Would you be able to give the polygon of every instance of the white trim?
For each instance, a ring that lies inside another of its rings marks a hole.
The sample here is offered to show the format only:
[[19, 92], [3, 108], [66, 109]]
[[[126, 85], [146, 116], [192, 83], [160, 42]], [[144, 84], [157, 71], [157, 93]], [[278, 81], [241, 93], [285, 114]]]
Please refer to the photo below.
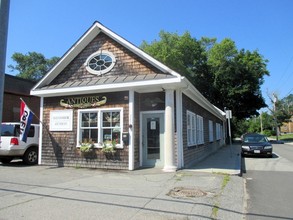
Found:
[[35, 90], [36, 89], [41, 86], [47, 85], [56, 77], [57, 77], [60, 72], [78, 55], [100, 32], [101, 30], [94, 25], [71, 47], [49, 71], [35, 86], [31, 91]]
[[89, 94], [94, 92], [98, 92], [102, 90], [103, 92], [120, 91], [125, 89], [129, 90], [129, 88], [135, 88], [153, 86], [160, 86], [164, 84], [176, 84], [180, 82], [181, 82], [181, 78], [172, 78], [168, 79], [151, 80], [143, 81], [138, 81], [125, 83], [121, 83], [105, 84], [93, 86], [88, 86], [78, 87], [78, 91], [76, 87], [65, 88], [55, 89], [33, 90], [31, 91], [31, 95], [34, 95], [44, 97], [60, 96], [65, 95], [66, 95]]
[[98, 22], [97, 22], [93, 25], [96, 25], [103, 32], [113, 39], [117, 41], [125, 47], [143, 59], [150, 63], [164, 72], [167, 72], [175, 76], [180, 77], [182, 76], [162, 63], [158, 61], [151, 56], [146, 53], [137, 47], [115, 33]]
[[42, 163], [42, 144], [43, 134], [42, 136], [43, 132], [43, 111], [44, 99], [45, 98], [41, 97], [40, 102], [40, 118], [39, 135], [39, 142], [38, 159], [38, 164], [41, 165]]
[[129, 168], [127, 169], [131, 170], [134, 170], [134, 131], [134, 121], [135, 119], [134, 114], [135, 114], [134, 110], [135, 100], [134, 96], [134, 92], [135, 91], [131, 90], [129, 92], [129, 125], [132, 125], [130, 126], [129, 127], [129, 131], [128, 129], [129, 135]]
[[143, 115], [150, 114], [162, 113], [165, 114], [165, 111], [163, 110], [159, 110], [155, 111], [140, 111], [140, 120], [139, 141], [139, 163], [141, 168], [143, 165], [143, 152], [142, 145], [143, 139], [142, 135], [143, 125], [142, 126]]
[[214, 125], [213, 127], [214, 123], [212, 120], [209, 120], [209, 142], [213, 142], [214, 140], [214, 131], [213, 133], [214, 129]]
[[120, 111], [120, 130], [121, 128], [120, 134], [121, 132], [120, 141], [120, 146], [116, 146], [117, 148], [122, 149], [124, 148], [122, 143], [123, 123], [123, 117], [124, 119], [123, 112], [123, 108], [119, 107], [114, 107], [116, 108], [102, 108], [84, 109], [79, 109], [77, 112], [77, 135], [76, 140], [77, 146], [75, 147], [79, 147], [79, 141], [81, 136], [80, 129], [81, 118], [80, 115], [83, 112], [97, 112], [98, 114], [98, 127], [97, 125], [98, 131], [98, 142], [99, 143], [95, 144], [95, 148], [100, 148], [104, 147], [100, 145], [99, 144], [102, 138], [103, 139], [101, 134], [102, 130], [102, 126], [101, 113], [107, 111], [116, 111], [114, 110]]
[[[186, 113], [186, 121], [187, 129], [187, 145], [188, 147], [197, 145], [197, 135], [196, 124], [197, 126], [196, 120], [197, 118], [195, 113], [190, 111], [191, 110], [187, 110]], [[190, 129], [190, 134], [189, 132]], [[189, 123], [189, 127], [188, 125]]]
[[101, 32], [105, 33], [105, 34], [125, 47], [140, 57], [147, 62], [153, 65], [165, 73], [170, 73], [170, 74], [179, 78], [182, 76], [165, 65], [155, 59], [137, 47], [115, 33], [98, 22], [95, 22], [85, 33], [61, 58], [56, 64], [35, 86], [31, 91], [33, 91], [42, 86], [47, 85], [56, 77], [91, 41]]
[[[114, 66], [116, 62], [116, 59], [112, 52], [107, 51], [99, 50], [89, 56], [84, 64], [84, 67], [85, 65], [87, 71], [95, 75], [101, 75], [106, 73], [110, 71]], [[95, 70], [90, 67], [89, 64], [90, 61], [97, 56], [99, 56], [100, 55], [105, 55], [111, 58], [111, 62], [112, 62], [110, 66], [103, 70]]]
[[202, 116], [198, 115], [196, 115], [197, 120], [196, 118], [197, 125], [196, 123], [197, 137], [197, 143], [198, 145], [203, 144], [204, 144], [204, 127], [203, 122], [204, 120]]
[[223, 121], [225, 121], [226, 120], [221, 111], [209, 102], [189, 81], [185, 78], [182, 79], [182, 80], [187, 86], [187, 87], [184, 91], [183, 89], [183, 93], [191, 99], [196, 103]]

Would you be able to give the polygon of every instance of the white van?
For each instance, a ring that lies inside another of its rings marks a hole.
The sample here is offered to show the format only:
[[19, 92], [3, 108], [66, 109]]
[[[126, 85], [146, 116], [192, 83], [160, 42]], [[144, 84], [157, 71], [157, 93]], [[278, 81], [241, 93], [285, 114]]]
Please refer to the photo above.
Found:
[[26, 164], [31, 165], [38, 163], [38, 155], [39, 133], [39, 125], [35, 124], [32, 124], [29, 131], [26, 143], [19, 139], [20, 129], [20, 123], [12, 123], [6, 122], [1, 124], [2, 128], [1, 128], [0, 151], [0, 162], [5, 163], [9, 163], [15, 158], [21, 158]]

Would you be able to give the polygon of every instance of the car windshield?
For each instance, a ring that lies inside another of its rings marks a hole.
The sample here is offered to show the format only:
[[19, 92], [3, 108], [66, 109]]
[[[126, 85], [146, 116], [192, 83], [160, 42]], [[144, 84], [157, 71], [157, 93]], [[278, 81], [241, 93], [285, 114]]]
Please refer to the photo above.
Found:
[[19, 136], [19, 126], [14, 125], [10, 124], [2, 124], [1, 129], [1, 136]]
[[260, 135], [248, 135], [246, 136], [245, 136], [243, 141], [247, 143], [259, 143], [268, 142], [268, 140], [266, 136]]

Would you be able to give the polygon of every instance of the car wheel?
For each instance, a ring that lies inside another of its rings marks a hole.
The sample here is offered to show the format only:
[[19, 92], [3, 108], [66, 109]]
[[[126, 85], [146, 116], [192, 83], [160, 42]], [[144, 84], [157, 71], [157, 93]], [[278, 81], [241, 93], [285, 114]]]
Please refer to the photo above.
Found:
[[11, 162], [13, 158], [3, 158], [0, 160], [3, 164], [7, 164]]
[[38, 151], [36, 147], [32, 147], [28, 149], [27, 150], [25, 153], [23, 157], [24, 162], [29, 165], [33, 165], [38, 163]]

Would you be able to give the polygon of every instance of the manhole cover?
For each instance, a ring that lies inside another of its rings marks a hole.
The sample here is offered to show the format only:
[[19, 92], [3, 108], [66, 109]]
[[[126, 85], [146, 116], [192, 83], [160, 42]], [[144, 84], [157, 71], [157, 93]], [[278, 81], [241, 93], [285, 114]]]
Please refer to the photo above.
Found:
[[202, 197], [207, 195], [207, 193], [199, 189], [195, 188], [176, 187], [174, 189], [170, 190], [170, 191], [167, 195], [169, 196], [178, 198], [179, 197]]

